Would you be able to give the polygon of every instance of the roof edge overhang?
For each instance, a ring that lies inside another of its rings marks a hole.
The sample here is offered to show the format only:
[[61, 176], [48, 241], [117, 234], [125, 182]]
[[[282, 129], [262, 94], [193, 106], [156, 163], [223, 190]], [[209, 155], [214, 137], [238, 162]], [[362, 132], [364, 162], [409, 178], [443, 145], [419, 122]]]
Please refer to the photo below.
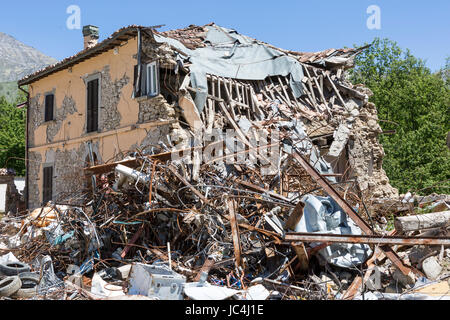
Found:
[[145, 26], [129, 26], [118, 30], [108, 38], [99, 43], [93, 47], [81, 51], [75, 55], [64, 59], [51, 66], [49, 66], [23, 78], [18, 81], [18, 86], [28, 85], [52, 74], [71, 67], [88, 59], [110, 50], [124, 42], [137, 36], [137, 30], [139, 29], [151, 31], [161, 26], [143, 27]]

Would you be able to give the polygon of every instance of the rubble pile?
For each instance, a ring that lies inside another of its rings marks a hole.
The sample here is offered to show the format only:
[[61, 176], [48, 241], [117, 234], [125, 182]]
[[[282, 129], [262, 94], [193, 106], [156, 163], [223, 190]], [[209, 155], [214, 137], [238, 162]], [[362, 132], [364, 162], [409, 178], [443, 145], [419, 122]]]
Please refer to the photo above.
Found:
[[[446, 196], [419, 200], [411, 194], [398, 197], [398, 191], [390, 185], [382, 166], [384, 151], [376, 138], [381, 132], [375, 106], [369, 102], [370, 89], [348, 83], [344, 71], [351, 67], [353, 57], [363, 49], [342, 49], [310, 54], [281, 50], [211, 24], [208, 28], [201, 27], [151, 35], [151, 47], [166, 52], [162, 86], [168, 90], [157, 97], [177, 120], [169, 129], [166, 140], [139, 146], [117, 161], [93, 165], [84, 169], [85, 183], [75, 192], [58, 194], [54, 201], [21, 216], [6, 215], [0, 222], [0, 299], [67, 299], [236, 300], [415, 299], [448, 299], [449, 258], [448, 211], [449, 200]], [[228, 76], [232, 67], [242, 74], [240, 78]], [[224, 67], [223, 60], [231, 61], [229, 69]]]
[[[359, 278], [367, 299], [400, 298], [406, 296], [430, 298], [429, 293], [415, 293], [420, 286], [441, 284], [448, 276], [449, 250], [440, 245], [431, 246], [397, 247], [397, 253], [406, 265], [420, 268], [426, 277], [404, 276], [377, 246], [355, 243], [285, 241], [296, 232], [326, 234], [361, 235], [361, 229], [345, 215], [344, 211], [290, 155], [280, 165], [280, 175], [260, 175], [257, 170], [248, 167], [211, 164], [201, 166], [196, 184], [192, 184], [185, 178], [192, 175], [194, 166], [174, 162], [167, 158], [170, 152], [155, 149], [155, 154], [137, 153], [119, 162], [91, 167], [85, 171], [95, 177], [91, 186], [84, 193], [61, 199], [60, 204], [51, 203], [22, 217], [7, 216], [1, 222], [1, 242], [3, 281], [22, 279], [22, 288], [28, 284], [28, 294], [9, 291], [0, 294], [11, 299], [220, 299], [361, 299], [359, 291], [352, 291]], [[434, 239], [448, 239], [448, 214], [433, 232]], [[346, 200], [355, 208], [364, 208], [357, 194], [349, 193]], [[343, 196], [346, 190], [336, 183], [335, 189]], [[408, 236], [417, 231], [406, 230]], [[361, 213], [370, 222], [370, 215]]]

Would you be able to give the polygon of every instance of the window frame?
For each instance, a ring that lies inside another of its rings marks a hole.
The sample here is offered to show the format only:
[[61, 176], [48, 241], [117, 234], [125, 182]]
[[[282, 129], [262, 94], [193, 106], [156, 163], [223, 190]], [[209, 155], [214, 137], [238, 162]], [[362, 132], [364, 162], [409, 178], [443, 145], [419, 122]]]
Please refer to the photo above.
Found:
[[[86, 101], [85, 112], [86, 110], [85, 117], [85, 133], [88, 134], [99, 132], [100, 128], [100, 120], [101, 112], [100, 114], [101, 107], [101, 103], [102, 99], [101, 94], [101, 86], [102, 80], [101, 73], [96, 73], [85, 78], [85, 87]], [[88, 131], [88, 122], [90, 114], [89, 111], [89, 83], [96, 80], [98, 80], [98, 87], [97, 94], [98, 92], [97, 114], [97, 126], [96, 130]]]
[[[42, 186], [42, 201], [44, 205], [49, 202], [53, 200], [54, 192], [54, 165], [52, 164], [44, 164], [43, 167], [42, 175], [43, 179]], [[50, 186], [45, 185], [47, 181], [46, 176], [46, 169], [50, 169], [49, 168], [51, 169], [51, 173], [50, 180], [51, 181]], [[47, 192], [50, 187], [50, 197], [51, 198], [47, 199]]]
[[[44, 122], [48, 122], [56, 120], [55, 119], [55, 95], [53, 92], [49, 92], [44, 95]], [[53, 97], [52, 102], [52, 106], [51, 119], [46, 119], [48, 118], [47, 115], [48, 115], [47, 110], [47, 97], [48, 97], [51, 96]]]
[[[149, 97], [154, 97], [158, 95], [159, 95], [160, 90], [159, 85], [159, 66], [157, 61], [153, 61], [153, 62], [148, 63], [145, 65], [146, 71], [146, 78], [147, 76], [146, 83], [146, 93], [145, 95]], [[155, 89], [153, 92], [153, 88], [154, 87], [150, 88], [150, 82], [151, 78], [154, 74], [154, 78], [151, 84], [155, 84], [154, 89]], [[154, 69], [154, 73], [150, 71], [153, 67]]]

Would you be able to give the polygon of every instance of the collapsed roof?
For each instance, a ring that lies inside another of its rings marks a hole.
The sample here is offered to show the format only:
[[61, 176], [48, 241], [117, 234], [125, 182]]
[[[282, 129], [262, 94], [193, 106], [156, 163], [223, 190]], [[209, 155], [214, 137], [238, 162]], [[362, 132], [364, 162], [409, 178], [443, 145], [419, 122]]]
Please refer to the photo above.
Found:
[[[365, 48], [331, 49], [313, 53], [288, 51], [240, 34], [236, 30], [224, 28], [213, 23], [203, 26], [190, 26], [186, 28], [161, 32], [156, 31], [157, 27], [130, 26], [120, 29], [108, 38], [94, 46], [20, 80], [18, 85], [26, 85], [109, 50], [133, 37], [143, 37], [143, 51], [150, 42], [149, 51], [157, 53], [163, 67], [174, 70], [176, 75], [181, 68], [187, 76], [182, 84], [175, 88], [179, 96], [194, 100], [197, 111], [189, 110], [208, 128], [218, 128], [213, 109], [223, 113], [227, 107], [235, 124], [247, 121], [260, 121], [259, 126], [266, 121], [277, 117], [281, 120], [298, 120], [290, 127], [303, 130], [311, 143], [322, 144], [314, 157], [317, 161], [323, 154], [335, 171], [339, 165], [344, 168], [346, 178], [356, 178], [360, 190], [374, 197], [395, 197], [399, 192], [391, 187], [382, 166], [384, 152], [376, 137], [382, 132], [379, 125], [375, 106], [368, 102], [371, 91], [360, 85], [355, 86], [346, 80], [346, 69], [353, 67], [353, 57]], [[338, 164], [342, 155], [346, 159], [344, 164]], [[224, 110], [220, 100], [227, 106]]]
[[[94, 46], [83, 50], [54, 64], [47, 66], [28, 75], [18, 81], [19, 86], [27, 85], [51, 74], [65, 69], [111, 49], [120, 44], [128, 40], [137, 36], [139, 30], [146, 30], [158, 35], [179, 41], [190, 50], [206, 47], [205, 41], [208, 27], [216, 25], [212, 23], [204, 26], [196, 26], [192, 25], [186, 28], [160, 32], [155, 30], [162, 26], [153, 26], [131, 25], [121, 28], [105, 39]], [[314, 64], [329, 60], [330, 64], [334, 57], [338, 57], [345, 58], [357, 53], [359, 49], [350, 49], [332, 49], [316, 52], [299, 52], [276, 49], [282, 52], [296, 56], [300, 62]], [[273, 47], [267, 44], [268, 47]]]

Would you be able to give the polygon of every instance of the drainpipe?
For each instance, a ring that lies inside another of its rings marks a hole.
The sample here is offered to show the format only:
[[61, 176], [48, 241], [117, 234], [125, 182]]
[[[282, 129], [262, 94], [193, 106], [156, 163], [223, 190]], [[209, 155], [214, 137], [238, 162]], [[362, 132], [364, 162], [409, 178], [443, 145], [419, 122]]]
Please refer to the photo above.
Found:
[[141, 85], [140, 83], [141, 75], [141, 51], [142, 47], [141, 30], [140, 28], [137, 28], [137, 34], [138, 40], [137, 38], [138, 46], [137, 58], [138, 72], [136, 82], [136, 87], [134, 88], [133, 97], [134, 99], [136, 95], [136, 93], [139, 89]]
[[29, 147], [28, 142], [28, 130], [29, 112], [30, 96], [29, 92], [25, 90], [19, 85], [18, 84], [18, 88], [27, 95], [26, 110], [26, 128], [25, 137], [26, 141], [25, 160], [26, 169], [25, 186], [25, 203], [26, 209], [29, 209], [29, 174], [28, 165], [29, 167], [28, 158], [28, 151]]

